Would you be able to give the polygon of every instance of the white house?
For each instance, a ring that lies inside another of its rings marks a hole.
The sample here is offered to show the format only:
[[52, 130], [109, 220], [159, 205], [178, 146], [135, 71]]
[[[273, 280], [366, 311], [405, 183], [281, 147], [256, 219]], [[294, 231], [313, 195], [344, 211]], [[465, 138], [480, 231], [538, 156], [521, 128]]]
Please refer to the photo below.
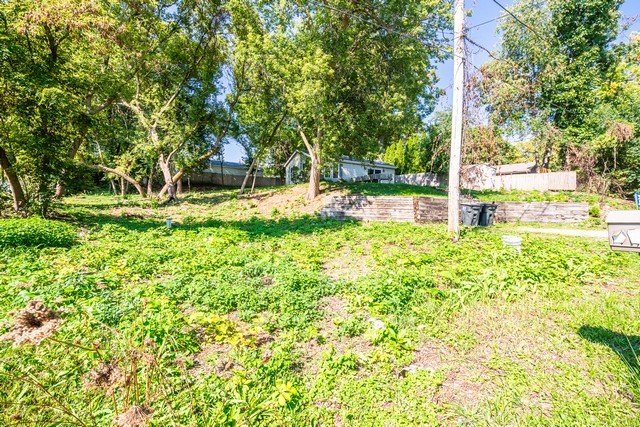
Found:
[[[342, 156], [339, 161], [325, 166], [322, 172], [322, 178], [326, 180], [335, 182], [340, 181], [354, 182], [357, 181], [367, 181], [393, 183], [395, 174], [396, 167], [390, 164], [379, 161], [374, 162], [356, 159], [346, 156]], [[311, 162], [308, 154], [301, 151], [295, 151], [285, 164], [286, 176], [286, 185], [307, 181]]]

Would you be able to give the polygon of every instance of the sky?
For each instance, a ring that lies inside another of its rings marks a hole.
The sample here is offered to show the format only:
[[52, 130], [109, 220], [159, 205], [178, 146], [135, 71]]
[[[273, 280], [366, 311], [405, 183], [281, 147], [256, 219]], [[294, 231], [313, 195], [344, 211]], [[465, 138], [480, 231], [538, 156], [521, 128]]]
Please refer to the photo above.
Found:
[[[499, 40], [497, 29], [499, 22], [498, 18], [505, 14], [504, 10], [492, 0], [465, 0], [465, 8], [471, 11], [471, 15], [466, 20], [465, 25], [468, 29], [467, 37], [490, 51], [494, 51], [498, 48]], [[436, 110], [448, 109], [451, 103], [451, 87], [453, 79], [453, 60], [447, 60], [437, 66], [438, 87], [446, 90], [446, 94], [439, 100]], [[622, 19], [628, 19], [640, 16], [640, 0], [626, 0], [621, 7]], [[224, 147], [224, 161], [240, 161], [244, 155], [243, 149], [236, 143], [232, 142]], [[469, 59], [477, 68], [490, 58], [488, 53], [470, 44], [471, 57]], [[640, 32], [640, 17], [625, 31], [620, 34], [618, 41], [626, 41], [632, 32]], [[513, 4], [514, 0], [497, 0], [501, 5], [508, 7]]]

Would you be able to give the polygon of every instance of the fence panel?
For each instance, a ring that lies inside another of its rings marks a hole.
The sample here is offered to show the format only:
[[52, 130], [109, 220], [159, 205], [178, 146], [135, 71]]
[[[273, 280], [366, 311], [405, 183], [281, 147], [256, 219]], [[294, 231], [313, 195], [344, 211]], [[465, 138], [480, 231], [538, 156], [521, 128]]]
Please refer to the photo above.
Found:
[[493, 189], [498, 190], [502, 189], [509, 190], [526, 190], [549, 191], [575, 191], [577, 188], [577, 178], [575, 170], [568, 172], [556, 172], [533, 174], [510, 175], [496, 176], [494, 178]]

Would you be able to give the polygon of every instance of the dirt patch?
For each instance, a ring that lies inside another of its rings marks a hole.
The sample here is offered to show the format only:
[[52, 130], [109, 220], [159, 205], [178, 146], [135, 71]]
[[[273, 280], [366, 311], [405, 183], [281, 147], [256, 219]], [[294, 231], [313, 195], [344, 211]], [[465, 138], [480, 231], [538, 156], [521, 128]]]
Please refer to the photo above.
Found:
[[490, 398], [492, 390], [484, 385], [479, 379], [485, 377], [489, 370], [485, 365], [489, 358], [488, 354], [483, 350], [467, 354], [463, 354], [447, 344], [436, 340], [432, 340], [425, 343], [415, 350], [414, 360], [409, 367], [413, 371], [423, 369], [434, 371], [439, 370], [444, 373], [445, 379], [438, 389], [433, 399], [436, 404], [458, 405], [468, 407], [476, 406], [480, 402]]
[[[232, 358], [228, 355], [232, 348], [230, 344], [214, 342], [216, 343], [205, 344], [199, 352], [194, 355], [193, 360], [194, 365], [189, 370], [190, 373], [195, 376], [204, 374], [224, 372], [224, 368], [230, 363], [233, 363]], [[222, 371], [220, 368], [222, 365]]]
[[311, 376], [318, 373], [321, 369], [323, 353], [334, 351], [336, 355], [342, 355], [348, 352], [352, 352], [356, 354], [364, 357], [375, 348], [364, 336], [339, 336], [336, 321], [349, 319], [353, 314], [349, 312], [347, 302], [343, 299], [337, 296], [333, 296], [322, 298], [320, 305], [325, 311], [325, 315], [320, 321], [316, 322], [316, 327], [319, 333], [318, 337], [298, 345], [298, 349], [302, 354], [302, 371]]
[[125, 412], [121, 414], [114, 419], [114, 424], [119, 427], [142, 427], [146, 426], [151, 416], [152, 410], [151, 408], [136, 405], [131, 407]]
[[276, 212], [279, 214], [287, 213], [294, 214], [312, 214], [317, 212], [330, 202], [331, 198], [335, 195], [342, 194], [339, 190], [330, 191], [326, 190], [318, 197], [310, 201], [306, 200], [307, 186], [300, 185], [293, 186], [282, 191], [273, 192], [260, 192], [250, 195], [243, 196], [241, 200], [246, 200], [248, 205], [264, 216], [273, 216]]
[[[371, 266], [372, 258], [367, 255], [354, 254], [349, 246], [343, 246], [334, 256], [326, 260], [323, 266], [323, 270], [328, 276], [337, 281], [353, 282], [360, 277], [368, 274], [371, 270]], [[364, 247], [362, 248], [365, 254], [369, 253], [370, 243], [366, 242]]]
[[101, 389], [106, 390], [107, 394], [111, 394], [124, 378], [121, 370], [116, 363], [107, 362], [103, 362], [88, 373], [85, 379], [84, 386], [89, 389]]
[[326, 311], [328, 315], [333, 316], [338, 316], [343, 317], [348, 316], [348, 304], [343, 298], [334, 295], [334, 296], [325, 297], [320, 300], [320, 306]]
[[42, 341], [50, 336], [58, 329], [60, 322], [55, 312], [43, 304], [42, 301], [36, 299], [28, 302], [27, 306], [23, 309], [17, 311], [14, 315], [14, 327], [8, 332], [0, 337], [0, 340], [14, 341], [14, 346], [25, 344], [38, 344]]

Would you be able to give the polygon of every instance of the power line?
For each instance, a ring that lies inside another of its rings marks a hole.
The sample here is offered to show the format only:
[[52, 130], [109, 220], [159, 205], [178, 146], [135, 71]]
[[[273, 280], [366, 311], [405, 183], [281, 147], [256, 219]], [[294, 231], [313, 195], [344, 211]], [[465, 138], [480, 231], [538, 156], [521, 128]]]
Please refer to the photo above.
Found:
[[513, 13], [496, 0], [491, 0], [497, 5], [516, 20], [519, 23], [530, 31], [534, 34], [542, 41], [548, 46], [548, 41], [537, 33], [533, 28], [524, 22]]
[[[500, 62], [507, 63], [507, 61], [501, 58], [495, 56], [490, 50], [474, 41], [467, 36], [465, 36], [465, 40], [484, 51], [493, 59]], [[569, 109], [550, 102], [548, 102], [548, 105], [557, 109], [567, 114], [568, 110]], [[509, 86], [514, 89], [518, 90], [522, 89], [517, 87], [509, 82], [505, 80], [501, 80], [500, 82]], [[481, 73], [482, 73], [482, 70], [474, 64], [469, 64], [473, 67]]]
[[467, 31], [473, 29], [487, 24], [493, 22], [497, 21], [507, 16], [507, 14], [506, 13], [497, 17], [469, 27], [465, 27]]

